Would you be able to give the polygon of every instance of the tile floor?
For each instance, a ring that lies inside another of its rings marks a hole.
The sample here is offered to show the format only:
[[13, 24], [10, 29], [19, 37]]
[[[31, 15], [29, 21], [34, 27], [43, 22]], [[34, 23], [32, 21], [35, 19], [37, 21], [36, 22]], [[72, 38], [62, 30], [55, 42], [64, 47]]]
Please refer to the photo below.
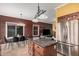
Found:
[[16, 43], [13, 43], [13, 47], [9, 46], [9, 47], [4, 44], [1, 45], [1, 51], [2, 49], [1, 54], [3, 56], [27, 56], [30, 55], [26, 52], [28, 52], [27, 46], [28, 48], [27, 43], [24, 47], [24, 45], [21, 45], [19, 48]]

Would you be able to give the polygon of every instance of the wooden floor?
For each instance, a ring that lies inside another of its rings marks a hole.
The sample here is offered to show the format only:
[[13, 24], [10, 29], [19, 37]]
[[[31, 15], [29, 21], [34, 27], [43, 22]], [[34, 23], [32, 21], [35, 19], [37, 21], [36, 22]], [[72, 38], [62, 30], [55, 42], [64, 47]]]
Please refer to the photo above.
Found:
[[[27, 45], [22, 44], [18, 47], [19, 46], [15, 43], [13, 43], [13, 47], [11, 46], [6, 46], [6, 44], [2, 44], [1, 47], [1, 56], [30, 56], [28, 53], [28, 45], [26, 44]], [[57, 56], [63, 56], [61, 54], [57, 53]]]
[[19, 46], [15, 43], [13, 43], [13, 47], [11, 46], [6, 46], [6, 44], [2, 44], [1, 47], [1, 55], [4, 56], [28, 56], [29, 55], [28, 53], [28, 49], [27, 46], [28, 48], [27, 43], [24, 47], [24, 44], [22, 44], [18, 47]]

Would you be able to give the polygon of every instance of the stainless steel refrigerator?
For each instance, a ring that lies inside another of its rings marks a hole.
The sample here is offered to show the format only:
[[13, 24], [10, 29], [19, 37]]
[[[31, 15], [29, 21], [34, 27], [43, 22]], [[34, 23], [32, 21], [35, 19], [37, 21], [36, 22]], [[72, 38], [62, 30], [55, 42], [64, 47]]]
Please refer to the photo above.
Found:
[[62, 21], [61, 22], [56, 24], [56, 40], [59, 42], [57, 46], [57, 51], [63, 54], [64, 55], [71, 56], [75, 56], [79, 55], [79, 21], [77, 20], [73, 20], [65, 21], [66, 20]]

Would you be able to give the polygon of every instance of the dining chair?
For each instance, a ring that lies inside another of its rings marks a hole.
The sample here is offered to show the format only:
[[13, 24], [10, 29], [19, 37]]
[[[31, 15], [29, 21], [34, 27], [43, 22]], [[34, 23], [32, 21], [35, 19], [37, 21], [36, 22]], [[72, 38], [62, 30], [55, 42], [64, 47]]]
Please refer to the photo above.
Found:
[[4, 37], [5, 44], [6, 45], [4, 46], [9, 48], [10, 46], [13, 47], [13, 42], [12, 38], [10, 39], [6, 39], [8, 38]]
[[25, 46], [27, 42], [27, 38], [25, 36], [21, 36], [19, 40], [23, 45], [24, 43], [24, 47]]
[[17, 44], [18, 48], [19, 46], [19, 37], [13, 37], [13, 42]]

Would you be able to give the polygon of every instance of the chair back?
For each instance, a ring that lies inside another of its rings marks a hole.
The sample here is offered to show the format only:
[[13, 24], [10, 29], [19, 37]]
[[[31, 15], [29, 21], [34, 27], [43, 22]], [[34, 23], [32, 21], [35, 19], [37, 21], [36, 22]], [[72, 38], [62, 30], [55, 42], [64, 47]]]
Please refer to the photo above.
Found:
[[13, 42], [18, 42], [19, 40], [19, 38], [17, 37], [13, 37]]
[[20, 39], [20, 41], [25, 41], [26, 40], [25, 36], [21, 36]]
[[7, 37], [4, 37], [4, 41], [7, 42], [8, 42], [6, 38]]

